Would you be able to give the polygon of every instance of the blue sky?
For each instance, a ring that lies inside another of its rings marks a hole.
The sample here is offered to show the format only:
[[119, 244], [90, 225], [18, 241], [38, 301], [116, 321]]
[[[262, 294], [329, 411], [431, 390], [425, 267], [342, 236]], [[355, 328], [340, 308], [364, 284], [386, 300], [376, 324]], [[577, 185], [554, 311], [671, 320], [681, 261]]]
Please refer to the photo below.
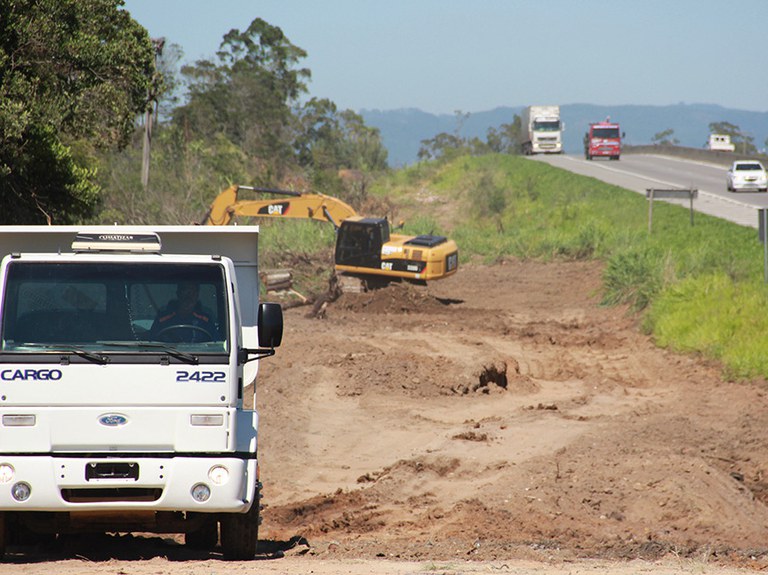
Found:
[[289, 40], [309, 53], [302, 65], [313, 72], [308, 95], [333, 100], [340, 108], [356, 110], [414, 108], [433, 113], [480, 112], [503, 106], [522, 106], [535, 103], [619, 105], [656, 105], [704, 103], [752, 111], [768, 111], [768, 0], [479, 0], [218, 0], [125, 0], [125, 9], [155, 37], [180, 45], [187, 61], [213, 57], [223, 37], [230, 29], [244, 30], [257, 16], [282, 29]]

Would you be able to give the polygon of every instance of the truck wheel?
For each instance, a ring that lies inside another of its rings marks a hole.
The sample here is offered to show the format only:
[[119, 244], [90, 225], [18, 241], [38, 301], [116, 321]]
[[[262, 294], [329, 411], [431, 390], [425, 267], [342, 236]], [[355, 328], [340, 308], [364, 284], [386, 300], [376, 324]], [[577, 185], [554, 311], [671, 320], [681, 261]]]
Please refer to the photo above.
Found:
[[[226, 559], [239, 560], [252, 560], [255, 556], [258, 544], [258, 511], [255, 518], [250, 512], [245, 514], [229, 514], [221, 519], [221, 543], [223, 554]], [[258, 504], [254, 502], [254, 507], [258, 508]]]
[[199, 529], [185, 533], [185, 545], [192, 549], [208, 551], [214, 549], [218, 541], [219, 536], [218, 531], [218, 522], [211, 518], [203, 523]]
[[255, 556], [258, 544], [258, 534], [260, 519], [260, 494], [258, 486], [250, 510], [244, 514], [228, 514], [223, 516], [220, 523], [221, 533], [221, 545], [223, 554], [226, 559], [239, 560], [252, 560]]

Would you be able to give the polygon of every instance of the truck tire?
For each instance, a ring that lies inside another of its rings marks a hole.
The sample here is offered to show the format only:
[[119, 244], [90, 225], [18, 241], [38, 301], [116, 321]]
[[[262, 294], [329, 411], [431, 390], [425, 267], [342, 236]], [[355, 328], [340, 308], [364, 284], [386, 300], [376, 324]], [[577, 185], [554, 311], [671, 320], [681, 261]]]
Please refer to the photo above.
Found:
[[199, 529], [185, 533], [185, 545], [192, 549], [199, 550], [209, 551], [215, 548], [219, 538], [218, 529], [218, 522], [213, 518], [205, 521]]
[[243, 514], [227, 514], [222, 517], [220, 523], [220, 534], [222, 551], [225, 559], [236, 560], [254, 560], [258, 545], [258, 534], [260, 519], [260, 490], [258, 485], [254, 495], [254, 500], [249, 511]]

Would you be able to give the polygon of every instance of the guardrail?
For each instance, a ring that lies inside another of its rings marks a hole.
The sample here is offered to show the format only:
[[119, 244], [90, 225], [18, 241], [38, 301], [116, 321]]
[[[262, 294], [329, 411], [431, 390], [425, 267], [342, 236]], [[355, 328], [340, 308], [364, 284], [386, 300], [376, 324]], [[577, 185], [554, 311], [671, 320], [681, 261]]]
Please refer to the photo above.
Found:
[[655, 154], [708, 162], [726, 166], [730, 166], [734, 161], [741, 160], [753, 160], [757, 159], [764, 162], [768, 161], [768, 156], [762, 154], [754, 155], [747, 155], [734, 152], [714, 151], [704, 149], [670, 145], [626, 145], [622, 147], [622, 154]]

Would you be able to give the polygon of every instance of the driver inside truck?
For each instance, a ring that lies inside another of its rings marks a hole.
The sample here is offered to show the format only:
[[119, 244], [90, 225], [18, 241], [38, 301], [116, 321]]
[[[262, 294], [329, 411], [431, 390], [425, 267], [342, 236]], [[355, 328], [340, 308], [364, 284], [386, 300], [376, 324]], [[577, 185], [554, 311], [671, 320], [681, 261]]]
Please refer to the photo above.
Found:
[[197, 283], [191, 282], [183, 282], [177, 285], [176, 297], [158, 312], [150, 331], [150, 335], [152, 339], [169, 342], [202, 342], [214, 340], [215, 328], [212, 318], [212, 313], [199, 302], [199, 287]]

